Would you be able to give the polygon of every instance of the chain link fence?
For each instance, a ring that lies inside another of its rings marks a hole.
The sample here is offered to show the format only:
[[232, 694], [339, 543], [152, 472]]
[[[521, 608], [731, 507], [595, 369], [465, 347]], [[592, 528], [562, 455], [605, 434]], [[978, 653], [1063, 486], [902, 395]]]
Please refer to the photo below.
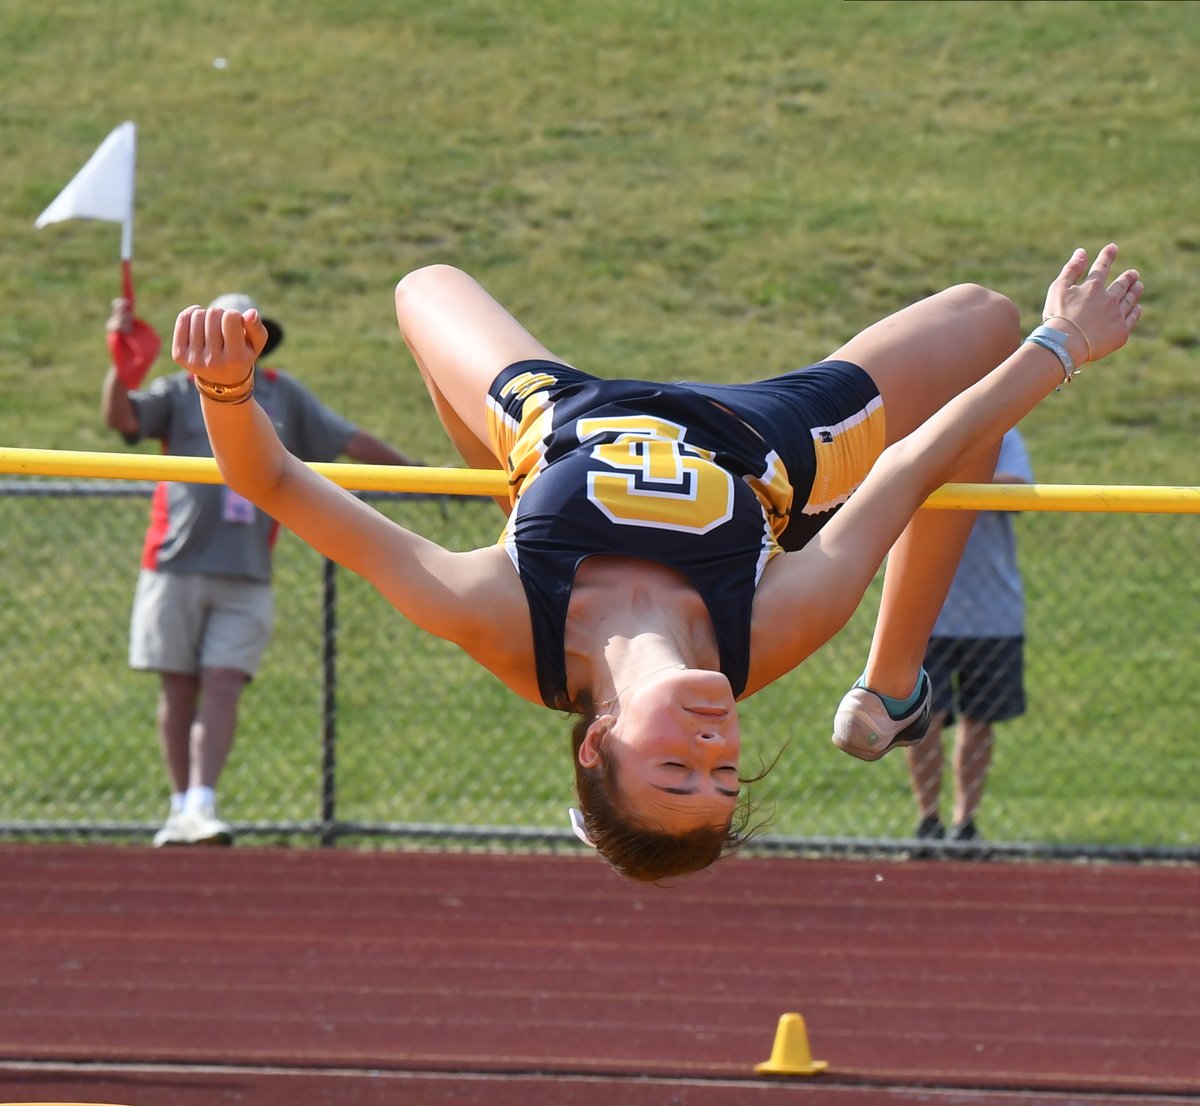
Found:
[[[529, 843], [575, 848], [565, 817], [572, 793], [567, 717], [524, 703], [452, 646], [416, 631], [360, 579], [332, 566], [285, 531], [276, 550], [277, 625], [259, 676], [243, 696], [237, 741], [221, 782], [221, 812], [243, 839], [258, 843], [415, 842], [510, 848]], [[1016, 521], [1027, 600], [1026, 715], [998, 725], [993, 764], [977, 819], [992, 853], [1200, 859], [1200, 745], [1191, 729], [1200, 712], [1194, 657], [1200, 598], [1196, 516], [1025, 512]], [[150, 485], [17, 477], [0, 483], [0, 835], [12, 838], [103, 836], [144, 842], [165, 817], [167, 788], [155, 734], [158, 677], [126, 667], [129, 610], [148, 509]], [[865, 660], [877, 599], [874, 589], [844, 632], [793, 674], [742, 705], [745, 775], [779, 758], [765, 779], [751, 786], [762, 851], [898, 850], [911, 848], [917, 813], [902, 755], [865, 765], [836, 750], [829, 742], [831, 713]], [[464, 497], [369, 496], [376, 508], [443, 545], [464, 550], [495, 540], [503, 520], [491, 500]], [[951, 805], [949, 734], [942, 811]]]

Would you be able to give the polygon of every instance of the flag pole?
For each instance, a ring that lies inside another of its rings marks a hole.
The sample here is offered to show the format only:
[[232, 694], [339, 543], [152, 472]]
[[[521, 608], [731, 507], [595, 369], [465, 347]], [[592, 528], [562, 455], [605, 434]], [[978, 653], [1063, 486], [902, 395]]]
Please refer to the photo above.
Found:
[[129, 259], [125, 258], [121, 262], [122, 284], [122, 296], [128, 303], [130, 312], [132, 313], [135, 305], [134, 296], [134, 290], [131, 269], [131, 264]]
[[[126, 213], [121, 222], [121, 255], [122, 295], [127, 302], [132, 315], [135, 304], [134, 290], [131, 265], [132, 257], [134, 200], [136, 188], [135, 175], [131, 172], [129, 182], [129, 198]], [[129, 140], [131, 161], [136, 165], [136, 150], [137, 140], [136, 125], [129, 122]]]

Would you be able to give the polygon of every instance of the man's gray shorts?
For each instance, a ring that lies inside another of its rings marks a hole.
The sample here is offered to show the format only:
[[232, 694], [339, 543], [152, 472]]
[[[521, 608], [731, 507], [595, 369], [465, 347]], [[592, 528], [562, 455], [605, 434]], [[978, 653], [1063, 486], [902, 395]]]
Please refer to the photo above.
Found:
[[163, 572], [142, 569], [136, 586], [131, 621], [129, 664], [134, 669], [194, 674], [201, 668], [223, 667], [239, 669], [251, 677], [255, 676], [274, 624], [272, 585], [240, 578]]

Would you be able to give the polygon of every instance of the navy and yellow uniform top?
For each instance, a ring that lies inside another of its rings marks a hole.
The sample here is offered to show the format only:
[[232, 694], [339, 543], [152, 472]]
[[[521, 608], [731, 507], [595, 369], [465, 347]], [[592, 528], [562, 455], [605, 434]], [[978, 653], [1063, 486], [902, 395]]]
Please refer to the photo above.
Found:
[[[754, 384], [718, 386], [601, 379], [553, 361], [522, 361], [501, 372], [488, 392], [488, 424], [494, 453], [506, 459], [513, 510], [500, 540], [518, 571], [529, 604], [540, 694], [549, 707], [569, 709], [564, 647], [567, 611], [578, 566], [591, 554], [647, 559], [680, 572], [701, 596], [712, 621], [722, 669], [737, 696], [745, 689], [749, 668], [749, 642], [754, 591], [768, 561], [785, 547], [794, 547], [793, 507], [814, 517], [808, 538], [859, 482], [883, 445], [882, 407], [873, 384], [862, 370], [846, 363], [830, 363]], [[836, 423], [813, 425], [826, 415], [836, 415]]]

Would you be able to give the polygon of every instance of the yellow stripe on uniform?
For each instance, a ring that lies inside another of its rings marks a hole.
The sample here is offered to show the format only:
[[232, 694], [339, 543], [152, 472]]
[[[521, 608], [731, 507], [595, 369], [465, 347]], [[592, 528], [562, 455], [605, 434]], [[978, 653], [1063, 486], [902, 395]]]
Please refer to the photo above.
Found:
[[834, 425], [812, 428], [812, 434], [816, 461], [814, 478], [808, 501], [803, 508], [804, 514], [818, 514], [840, 505], [860, 484], [884, 448], [886, 430], [882, 399], [877, 396], [860, 412]]

